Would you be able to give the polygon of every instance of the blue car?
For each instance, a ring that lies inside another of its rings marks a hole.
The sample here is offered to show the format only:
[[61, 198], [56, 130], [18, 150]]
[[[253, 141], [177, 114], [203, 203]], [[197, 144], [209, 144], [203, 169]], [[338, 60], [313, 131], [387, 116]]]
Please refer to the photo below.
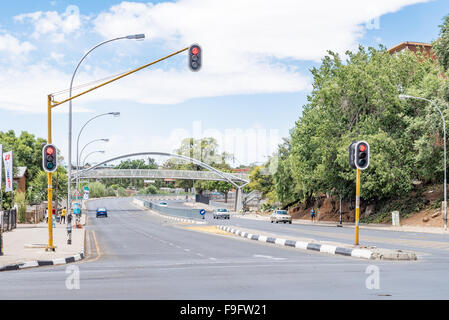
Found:
[[96, 213], [96, 218], [101, 217], [107, 217], [107, 209], [105, 208], [97, 208]]

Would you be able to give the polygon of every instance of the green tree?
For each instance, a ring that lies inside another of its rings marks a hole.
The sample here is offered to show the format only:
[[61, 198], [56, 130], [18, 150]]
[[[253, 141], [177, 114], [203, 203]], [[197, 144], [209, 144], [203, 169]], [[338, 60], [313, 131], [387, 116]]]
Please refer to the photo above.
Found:
[[439, 38], [432, 43], [432, 48], [436, 55], [438, 59], [439, 63], [444, 69], [444, 70], [448, 70], [449, 66], [449, 14], [443, 18], [443, 24], [438, 26], [440, 29]]
[[[31, 187], [28, 191], [28, 199], [34, 202], [40, 202], [47, 201], [48, 176], [46, 172], [41, 170], [36, 174], [34, 178], [31, 182]], [[53, 173], [53, 201], [61, 201], [67, 198], [67, 176], [66, 169], [62, 166], [58, 166], [58, 167], [55, 173]]]
[[[301, 116], [290, 133], [289, 139], [279, 147], [277, 170], [274, 175], [274, 188], [277, 199], [286, 204], [296, 200], [308, 202], [325, 193], [349, 198], [354, 192], [355, 184], [355, 172], [348, 165], [348, 146], [354, 140], [367, 140], [371, 147], [371, 166], [362, 175], [362, 199], [377, 199], [393, 197], [409, 192], [415, 179], [431, 182], [441, 182], [443, 169], [442, 142], [442, 127], [439, 115], [429, 103], [413, 100], [400, 101], [398, 95], [403, 92], [437, 101], [448, 119], [448, 75], [430, 58], [407, 51], [397, 56], [391, 55], [382, 47], [378, 49], [361, 47], [355, 52], [347, 52], [348, 60], [342, 61], [338, 54], [331, 52], [323, 58], [321, 66], [311, 70], [314, 79], [313, 88]], [[260, 174], [258, 169], [252, 172], [252, 186], [266, 190], [264, 194], [269, 194], [269, 179]]]

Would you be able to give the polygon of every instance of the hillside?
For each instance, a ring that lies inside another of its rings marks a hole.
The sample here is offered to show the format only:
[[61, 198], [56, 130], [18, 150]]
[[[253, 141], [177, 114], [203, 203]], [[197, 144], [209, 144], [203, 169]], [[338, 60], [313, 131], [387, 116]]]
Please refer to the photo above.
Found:
[[[360, 219], [362, 223], [380, 223], [391, 224], [391, 212], [396, 210], [400, 212], [400, 225], [439, 227], [443, 227], [442, 211], [443, 191], [443, 185], [429, 185], [418, 187], [405, 197], [394, 200], [371, 202], [362, 201], [360, 215]], [[322, 196], [313, 204], [316, 210], [320, 221], [339, 221], [339, 198]], [[290, 213], [294, 219], [310, 219], [310, 213], [312, 205], [306, 207], [304, 204], [298, 204], [289, 208]], [[353, 199], [351, 202], [347, 201], [342, 201], [342, 218], [343, 222], [353, 222], [355, 219], [355, 203]]]

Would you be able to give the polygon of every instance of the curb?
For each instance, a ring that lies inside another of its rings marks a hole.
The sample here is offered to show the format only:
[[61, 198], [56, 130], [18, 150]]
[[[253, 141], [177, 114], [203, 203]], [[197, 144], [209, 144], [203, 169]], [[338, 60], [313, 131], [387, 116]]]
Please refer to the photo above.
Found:
[[245, 232], [226, 226], [216, 226], [223, 230], [248, 239], [258, 241], [296, 248], [304, 250], [309, 250], [336, 255], [350, 256], [352, 257], [373, 260], [416, 260], [416, 254], [399, 251], [375, 249], [375, 250], [368, 249], [340, 247], [326, 244], [321, 244], [317, 242], [310, 242], [269, 237], [262, 235], [258, 235]]
[[150, 209], [143, 205], [143, 201], [139, 199], [134, 198], [132, 202], [132, 204], [133, 204], [145, 210], [147, 210], [162, 217], [178, 221], [183, 222], [187, 222], [195, 224], [207, 224], [207, 222], [205, 221], [199, 221], [191, 219], [180, 218], [176, 217], [167, 214], [163, 214], [156, 211], [158, 210]]
[[[86, 229], [84, 229], [84, 242], [83, 247], [79, 253], [65, 258], [60, 258], [49, 260], [37, 260], [3, 266], [0, 266], [0, 272], [18, 270], [43, 266], [62, 265], [76, 262], [81, 260], [85, 258], [84, 248], [86, 239]], [[87, 224], [87, 214], [85, 222]]]
[[172, 216], [161, 214], [157, 212], [156, 212], [157, 214], [162, 216], [162, 217], [174, 220], [183, 222], [187, 222], [197, 224], [207, 224], [207, 222], [203, 221], [196, 221], [196, 220], [180, 218]]
[[3, 267], [0, 267], [0, 272], [5, 271], [19, 270], [21, 269], [37, 267], [43, 266], [60, 265], [67, 264], [79, 261], [85, 258], [83, 249], [81, 252], [73, 256], [70, 256], [65, 258], [61, 258], [50, 260], [40, 260], [30, 261], [22, 263], [7, 265]]

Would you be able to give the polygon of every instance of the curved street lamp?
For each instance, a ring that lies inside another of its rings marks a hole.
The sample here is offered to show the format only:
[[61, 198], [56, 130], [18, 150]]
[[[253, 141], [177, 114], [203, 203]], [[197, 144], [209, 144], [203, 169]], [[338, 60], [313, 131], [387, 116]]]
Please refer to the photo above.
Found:
[[413, 99], [422, 100], [427, 102], [433, 105], [438, 111], [439, 112], [442, 119], [443, 124], [444, 140], [444, 206], [443, 204], [444, 212], [444, 228], [446, 231], [447, 227], [447, 191], [446, 158], [446, 124], [444, 116], [442, 112], [436, 103], [430, 100], [425, 98], [412, 96], [410, 95], [400, 94], [399, 97], [402, 100], [409, 99]]
[[[120, 116], [120, 112], [107, 112], [109, 113], [104, 113], [93, 117], [88, 120], [82, 127], [79, 132], [77, 139], [77, 161], [76, 159], [77, 172], [79, 172], [80, 159], [79, 150], [79, 142], [80, 136], [83, 130], [86, 126], [89, 123], [95, 119], [104, 116], [111, 115], [115, 117], [116, 117]], [[77, 190], [79, 191], [79, 185], [77, 182], [76, 189]], [[71, 173], [67, 176], [71, 177]]]
[[76, 176], [77, 190], [79, 190], [80, 183], [79, 172], [79, 168], [78, 159], [81, 159], [82, 157], [83, 152], [87, 146], [95, 142], [101, 141], [105, 142], [109, 142], [109, 139], [105, 138], [101, 138], [103, 139], [95, 139], [91, 141], [84, 145], [84, 146], [79, 153], [77, 151], [77, 174]]
[[97, 153], [103, 153], [104, 155], [105, 151], [106, 150], [95, 150], [97, 151], [93, 151], [86, 155], [86, 157], [84, 159], [83, 163], [83, 167], [84, 167], [86, 163], [86, 159], [91, 155]]
[[[79, 62], [75, 69], [70, 82], [69, 98], [72, 98], [72, 93], [73, 83], [75, 75], [81, 64], [90, 53], [97, 48], [107, 43], [112, 42], [118, 40], [126, 39], [130, 39], [141, 40], [145, 38], [145, 34], [136, 34], [134, 35], [130, 35], [122, 37], [119, 37], [102, 42], [98, 44], [89, 50], [82, 58]], [[68, 133], [68, 176], [71, 180], [72, 158], [72, 99], [69, 102]], [[68, 203], [67, 203], [69, 215], [71, 214], [71, 185], [69, 182], [68, 187]], [[69, 244], [72, 242], [69, 238]], [[71, 227], [71, 225], [68, 226]]]

